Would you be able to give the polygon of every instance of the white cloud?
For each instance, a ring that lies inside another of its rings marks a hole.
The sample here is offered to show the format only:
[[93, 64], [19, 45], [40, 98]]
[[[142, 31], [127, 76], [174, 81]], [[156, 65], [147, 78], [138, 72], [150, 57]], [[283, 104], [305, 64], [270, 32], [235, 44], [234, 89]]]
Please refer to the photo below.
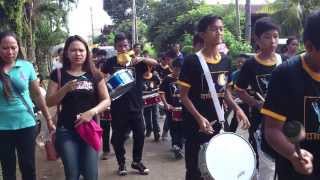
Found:
[[[92, 24], [93, 22], [94, 30], [94, 34], [96, 35], [100, 34], [100, 29], [106, 24], [111, 24], [112, 22], [111, 18], [108, 15], [103, 9], [103, 1], [101, 0], [79, 0], [77, 6], [73, 8], [73, 9], [68, 15], [68, 26], [70, 30], [70, 35], [74, 35], [76, 34], [81, 36], [87, 40], [91, 40], [92, 30]], [[91, 21], [91, 17], [90, 6], [92, 9], [92, 16], [93, 21]]]

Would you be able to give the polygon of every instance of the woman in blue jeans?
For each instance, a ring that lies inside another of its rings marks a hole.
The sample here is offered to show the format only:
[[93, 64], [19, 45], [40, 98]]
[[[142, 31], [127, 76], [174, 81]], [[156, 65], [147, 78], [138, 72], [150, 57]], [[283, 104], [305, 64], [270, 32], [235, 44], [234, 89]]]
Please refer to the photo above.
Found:
[[0, 158], [3, 180], [16, 180], [16, 155], [17, 155], [22, 178], [22, 180], [36, 180], [35, 155], [35, 150], [36, 124], [34, 116], [32, 100], [30, 94], [37, 106], [42, 112], [48, 124], [48, 128], [51, 130], [55, 128], [53, 124], [46, 105], [44, 99], [41, 94], [35, 71], [31, 63], [25, 60], [19, 58], [20, 51], [18, 42], [15, 34], [11, 32], [1, 32], [0, 35], [0, 112], [1, 116], [0, 121]]
[[60, 104], [61, 107], [58, 116], [56, 135], [56, 148], [62, 160], [64, 167], [66, 180], [78, 180], [81, 174], [85, 180], [98, 180], [98, 152], [82, 140], [79, 135], [74, 129], [81, 124], [92, 120], [96, 120], [96, 115], [105, 110], [110, 104], [110, 100], [105, 82], [102, 75], [95, 67], [92, 62], [88, 46], [86, 42], [79, 36], [75, 35], [70, 37], [66, 40], [63, 52], [63, 69], [54, 70], [51, 74], [47, 95], [47, 102], [48, 106], [52, 106]]

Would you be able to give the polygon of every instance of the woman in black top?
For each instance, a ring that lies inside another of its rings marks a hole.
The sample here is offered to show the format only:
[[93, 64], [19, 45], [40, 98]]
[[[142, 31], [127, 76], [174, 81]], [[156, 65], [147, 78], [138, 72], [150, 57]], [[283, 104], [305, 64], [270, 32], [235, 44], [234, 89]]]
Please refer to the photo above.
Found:
[[[91, 60], [88, 45], [81, 37], [76, 35], [68, 38], [66, 41], [63, 53], [63, 68], [52, 72], [50, 78], [47, 95], [47, 102], [48, 106], [53, 106], [61, 103], [61, 108], [58, 119], [56, 134], [56, 147], [64, 165], [65, 175], [67, 180], [78, 180], [81, 173], [85, 180], [98, 180], [98, 152], [82, 140], [79, 135], [74, 129], [79, 125], [88, 122], [94, 119], [98, 113], [103, 112], [110, 104], [110, 100], [105, 82], [101, 73], [97, 71]], [[61, 75], [61, 88], [59, 88], [58, 80], [59, 72]]]

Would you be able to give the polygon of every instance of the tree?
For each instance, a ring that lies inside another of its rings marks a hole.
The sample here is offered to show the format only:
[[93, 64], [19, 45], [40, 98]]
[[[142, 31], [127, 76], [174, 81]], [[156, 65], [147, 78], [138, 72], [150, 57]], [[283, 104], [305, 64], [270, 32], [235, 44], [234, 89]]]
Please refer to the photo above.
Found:
[[306, 1], [298, 0], [278, 0], [273, 3], [264, 7], [264, 8], [260, 11], [266, 13], [271, 14], [272, 18], [281, 25], [281, 33], [286, 36], [290, 35], [294, 35], [298, 36], [301, 34], [303, 27], [304, 22], [306, 18], [312, 11], [320, 8], [320, 1], [318, 0], [310, 0]]
[[[114, 23], [117, 24], [123, 22], [121, 21], [127, 20], [131, 18], [130, 10], [132, 5], [132, 1], [130, 0], [104, 0], [104, 8], [107, 12], [112, 18]], [[149, 10], [148, 1], [150, 0], [136, 0], [137, 14], [137, 16], [141, 19], [145, 19], [148, 15]]]

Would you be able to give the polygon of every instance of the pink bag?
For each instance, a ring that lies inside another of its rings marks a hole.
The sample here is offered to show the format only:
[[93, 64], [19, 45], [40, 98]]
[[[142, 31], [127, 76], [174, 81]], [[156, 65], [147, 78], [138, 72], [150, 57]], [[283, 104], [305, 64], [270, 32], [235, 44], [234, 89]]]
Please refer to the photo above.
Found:
[[77, 132], [83, 140], [97, 151], [98, 151], [101, 149], [102, 143], [102, 133], [103, 131], [101, 127], [93, 120], [90, 121], [86, 123], [83, 123], [76, 127], [76, 130]]

